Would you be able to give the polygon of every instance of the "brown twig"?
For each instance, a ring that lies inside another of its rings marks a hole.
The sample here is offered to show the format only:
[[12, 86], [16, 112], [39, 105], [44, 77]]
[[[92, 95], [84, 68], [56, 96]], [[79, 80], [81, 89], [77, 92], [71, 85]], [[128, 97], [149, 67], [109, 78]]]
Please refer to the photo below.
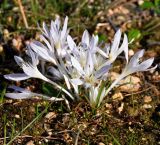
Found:
[[21, 0], [17, 0], [20, 10], [23, 20], [24, 24], [27, 30], [29, 28], [26, 16], [24, 10]]
[[144, 90], [133, 93], [124, 95], [124, 96], [128, 96], [135, 95], [142, 93], [151, 89], [155, 87], [152, 86], [150, 87], [149, 87]]

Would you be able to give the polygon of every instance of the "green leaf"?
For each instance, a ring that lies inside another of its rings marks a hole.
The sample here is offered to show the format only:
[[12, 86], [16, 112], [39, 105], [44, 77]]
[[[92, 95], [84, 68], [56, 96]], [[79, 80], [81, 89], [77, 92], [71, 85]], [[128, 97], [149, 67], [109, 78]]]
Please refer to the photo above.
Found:
[[130, 43], [131, 43], [136, 40], [140, 38], [141, 37], [141, 33], [140, 30], [136, 29], [131, 29], [128, 33], [129, 44]]
[[101, 35], [98, 35], [100, 43], [101, 42], [106, 42], [107, 40], [107, 36], [103, 34], [99, 34]]
[[154, 4], [152, 2], [148, 1], [144, 1], [144, 2], [141, 6], [141, 8], [146, 9], [150, 9], [154, 7]]
[[44, 93], [45, 94], [49, 96], [53, 96], [57, 95], [57, 91], [54, 89], [52, 85], [45, 83], [42, 85], [42, 90]]
[[155, 0], [154, 3], [156, 7], [160, 9], [160, 0]]

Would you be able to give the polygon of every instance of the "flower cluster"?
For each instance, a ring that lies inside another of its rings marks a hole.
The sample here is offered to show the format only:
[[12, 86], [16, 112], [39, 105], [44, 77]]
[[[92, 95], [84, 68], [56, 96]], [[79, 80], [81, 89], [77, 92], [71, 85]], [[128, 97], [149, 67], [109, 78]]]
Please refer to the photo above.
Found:
[[[152, 64], [154, 60], [153, 57], [147, 60], [140, 63], [140, 58], [144, 55], [144, 50], [139, 51], [128, 61], [128, 39], [125, 33], [123, 39], [121, 43], [121, 31], [119, 30], [117, 31], [111, 44], [106, 44], [102, 49], [98, 42], [98, 35], [92, 35], [91, 37], [86, 29], [82, 35], [81, 42], [78, 44], [75, 43], [73, 38], [69, 34], [69, 30], [67, 29], [68, 17], [65, 17], [63, 28], [61, 26], [59, 17], [55, 21], [51, 21], [51, 25], [49, 29], [46, 24], [43, 22], [42, 34], [40, 37], [43, 41], [43, 43], [36, 41], [30, 43], [27, 47], [26, 54], [30, 57], [30, 61], [24, 61], [21, 57], [15, 56], [15, 60], [19, 66], [23, 69], [24, 73], [10, 74], [3, 76], [7, 79], [15, 81], [19, 81], [24, 80], [30, 78], [37, 78], [42, 80], [51, 84], [56, 88], [62, 91], [67, 95], [73, 100], [80, 97], [80, 94], [85, 96], [89, 102], [92, 107], [96, 107], [100, 105], [103, 99], [114, 86], [118, 85], [119, 81], [126, 77], [126, 76], [139, 71], [146, 71]], [[121, 53], [124, 53], [126, 62], [126, 65], [121, 74], [108, 88], [106, 86], [110, 69], [113, 63]], [[35, 95], [42, 97], [42, 94], [33, 93], [28, 91], [21, 88], [15, 87], [12, 86], [12, 88], [19, 92], [11, 93], [6, 93], [6, 96], [11, 98], [20, 99], [30, 98]], [[45, 66], [46, 70], [44, 72], [40, 72], [37, 67], [41, 61], [44, 66], [45, 62], [50, 62], [49, 65]], [[49, 97], [44, 95], [44, 98], [51, 100]], [[64, 80], [65, 86], [61, 84]], [[56, 100], [56, 98], [53, 99]]]

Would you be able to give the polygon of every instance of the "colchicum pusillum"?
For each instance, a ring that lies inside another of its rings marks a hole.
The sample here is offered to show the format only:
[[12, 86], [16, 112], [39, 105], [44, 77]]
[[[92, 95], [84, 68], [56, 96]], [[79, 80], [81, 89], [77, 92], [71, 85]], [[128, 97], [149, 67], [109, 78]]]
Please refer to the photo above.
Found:
[[[82, 36], [81, 41], [78, 45], [75, 43], [73, 38], [69, 35], [69, 30], [67, 29], [68, 19], [66, 16], [63, 27], [61, 27], [60, 19], [58, 17], [55, 21], [51, 21], [51, 25], [49, 29], [44, 22], [43, 25], [41, 38], [43, 41], [43, 43], [36, 41], [32, 42], [27, 46], [26, 53], [31, 61], [24, 61], [21, 57], [17, 56], [14, 57], [18, 65], [23, 69], [24, 73], [17, 73], [4, 75], [5, 78], [10, 80], [17, 81], [25, 80], [29, 78], [37, 78], [51, 84], [74, 100], [80, 97], [79, 94], [84, 95], [92, 107], [98, 107], [107, 95], [122, 79], [131, 74], [136, 72], [143, 71], [147, 71], [154, 68], [147, 69], [153, 64], [154, 58], [151, 58], [140, 63], [140, 58], [144, 55], [144, 50], [139, 51], [128, 61], [128, 40], [126, 34], [124, 34], [122, 43], [120, 42], [121, 38], [121, 31], [119, 30], [117, 31], [111, 44], [105, 44], [102, 49], [98, 43], [98, 36], [94, 35], [90, 36], [87, 30], [85, 30]], [[108, 88], [107, 85], [108, 75], [113, 63], [122, 52], [125, 54], [126, 65], [119, 77], [114, 80]], [[31, 98], [35, 96], [43, 97], [45, 99], [58, 101], [64, 99], [62, 98], [50, 97], [45, 95], [34, 93], [19, 87], [13, 86], [9, 86], [16, 91], [12, 93], [6, 93], [6, 97], [17, 99], [24, 99]], [[41, 68], [46, 68], [46, 70], [42, 72], [37, 68], [39, 62], [43, 62], [43, 67]], [[44, 67], [45, 62], [50, 62], [52, 65]], [[65, 86], [61, 83], [64, 81], [65, 82]], [[51, 76], [47, 77], [48, 73]]]

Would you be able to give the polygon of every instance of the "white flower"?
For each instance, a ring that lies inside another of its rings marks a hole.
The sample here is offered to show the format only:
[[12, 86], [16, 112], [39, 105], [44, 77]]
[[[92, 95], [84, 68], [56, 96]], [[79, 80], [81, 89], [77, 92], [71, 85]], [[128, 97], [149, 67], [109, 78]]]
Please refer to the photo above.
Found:
[[90, 104], [93, 108], [98, 107], [99, 107], [100, 104], [103, 98], [106, 96], [105, 91], [106, 91], [105, 84], [102, 80], [97, 86], [91, 86], [89, 89], [89, 102]]
[[105, 47], [106, 50], [104, 51], [100, 49], [98, 49], [98, 52], [103, 56], [108, 59], [107, 60], [102, 66], [104, 66], [104, 65], [113, 63], [119, 55], [123, 52], [125, 53], [125, 57], [127, 62], [128, 62], [128, 39], [125, 33], [124, 36], [123, 41], [120, 47], [119, 44], [120, 46], [121, 34], [120, 28], [116, 33], [114, 37], [114, 39], [111, 46], [107, 45]]
[[48, 80], [45, 76], [41, 74], [42, 73], [38, 70], [37, 66], [39, 61], [38, 60], [37, 54], [36, 56], [35, 53], [30, 49], [28, 49], [28, 52], [31, 58], [31, 62], [27, 62], [22, 59], [21, 57], [15, 56], [14, 58], [18, 65], [23, 69], [24, 73], [20, 74], [21, 73], [15, 74], [11, 74], [3, 76], [7, 79], [17, 81], [24, 80], [32, 77], [33, 78], [38, 78], [43, 80], [46, 81]]
[[65, 56], [67, 53], [66, 51], [67, 47], [67, 41], [68, 32], [69, 32], [67, 28], [68, 21], [68, 17], [66, 17], [64, 23], [62, 30], [60, 28], [60, 21], [58, 17], [55, 21], [51, 21], [51, 24], [50, 31], [44, 22], [43, 25], [43, 30], [41, 30], [43, 33], [44, 34], [39, 37], [44, 41], [45, 45], [37, 41], [30, 43], [30, 45], [33, 51], [34, 51], [42, 58], [47, 61], [51, 62], [56, 65], [57, 65], [57, 59], [58, 59]]
[[144, 50], [141, 50], [136, 53], [135, 54], [130, 60], [129, 63], [127, 63], [124, 69], [121, 74], [111, 85], [108, 89], [107, 88], [106, 94], [115, 86], [117, 85], [119, 81], [120, 81], [127, 76], [133, 73], [143, 71], [147, 71], [153, 69], [155, 69], [157, 66], [154, 67], [149, 69], [147, 68], [151, 67], [152, 64], [154, 60], [154, 58], [151, 58], [144, 61], [140, 63], [140, 61], [139, 63], [141, 57], [143, 56], [144, 52]]
[[43, 99], [53, 101], [61, 101], [65, 99], [62, 98], [50, 97], [42, 94], [34, 93], [28, 90], [15, 86], [9, 86], [8, 88], [12, 89], [16, 92], [10, 93], [6, 93], [5, 96], [12, 99], [30, 99], [36, 96], [41, 97]]
[[64, 21], [64, 24], [61, 30], [60, 25], [61, 25], [60, 23], [60, 19], [58, 18], [57, 17], [55, 21], [51, 21], [51, 25], [50, 29], [47, 27], [45, 23], [43, 23], [43, 31], [41, 28], [41, 32], [42, 31], [44, 36], [41, 36], [41, 38], [46, 44], [48, 48], [54, 52], [54, 48], [55, 48], [57, 53], [58, 53], [58, 56], [64, 56], [66, 55], [66, 51], [65, 48], [67, 47], [66, 44], [67, 34], [68, 36], [69, 30], [67, 28], [68, 22], [68, 18], [67, 15]]
[[85, 30], [83, 34], [81, 42], [79, 46], [76, 46], [75, 42], [73, 40], [70, 35], [67, 38], [68, 44], [71, 51], [71, 54], [74, 54], [70, 56], [71, 58], [70, 60], [73, 67], [73, 71], [69, 71], [74, 73], [70, 73], [71, 77], [71, 82], [76, 85], [84, 85], [87, 87], [94, 86], [94, 85], [99, 83], [99, 79], [100, 80], [104, 79], [104, 76], [107, 76], [108, 71], [110, 67], [110, 65], [105, 65], [102, 67], [96, 70], [97, 64], [101, 64], [97, 61], [101, 60], [96, 58], [98, 58], [99, 54], [95, 54], [97, 53], [98, 46], [98, 36], [94, 36], [94, 35], [90, 38], [88, 31]]
[[10, 80], [17, 81], [24, 80], [30, 78], [37, 78], [52, 84], [52, 85], [61, 90], [73, 99], [74, 99], [72, 95], [65, 89], [56, 83], [52, 81], [47, 78], [39, 71], [37, 67], [38, 63], [38, 58], [36, 54], [30, 49], [28, 47], [28, 51], [27, 54], [30, 55], [32, 61], [30, 62], [25, 62], [21, 57], [15, 56], [15, 60], [19, 66], [23, 69], [24, 73], [20, 74], [19, 73], [17, 74], [12, 74], [4, 75], [5, 78]]

